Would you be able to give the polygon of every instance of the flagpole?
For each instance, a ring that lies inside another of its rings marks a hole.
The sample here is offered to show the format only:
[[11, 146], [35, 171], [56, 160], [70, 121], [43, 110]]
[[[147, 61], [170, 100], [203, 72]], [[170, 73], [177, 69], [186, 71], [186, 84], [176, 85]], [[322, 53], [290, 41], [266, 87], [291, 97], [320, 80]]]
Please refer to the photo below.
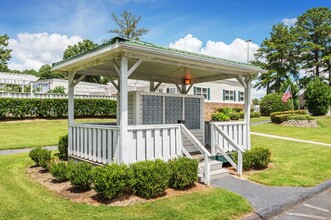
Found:
[[289, 85], [290, 89], [291, 96], [292, 106], [293, 113], [295, 114], [294, 108], [293, 95], [291, 87], [291, 85]]

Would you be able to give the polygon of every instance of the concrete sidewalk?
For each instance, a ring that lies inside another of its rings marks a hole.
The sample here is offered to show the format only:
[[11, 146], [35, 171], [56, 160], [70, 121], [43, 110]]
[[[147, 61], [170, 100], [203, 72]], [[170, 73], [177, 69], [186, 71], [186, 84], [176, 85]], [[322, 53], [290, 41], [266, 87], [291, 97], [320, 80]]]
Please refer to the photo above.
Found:
[[238, 177], [232, 176], [227, 176], [227, 177], [216, 179], [211, 181], [211, 186], [223, 188], [238, 194], [242, 196], [250, 202], [255, 209], [255, 213], [247, 218], [249, 219], [268, 219], [281, 213], [287, 210], [301, 202], [331, 187], [331, 179], [315, 187], [277, 187], [267, 186], [249, 181]]
[[271, 138], [286, 140], [288, 140], [298, 142], [313, 144], [326, 146], [331, 147], [331, 144], [320, 142], [305, 140], [300, 139], [292, 138], [281, 136], [274, 135], [262, 133], [256, 132], [252, 132], [251, 130], [251, 135], [255, 135], [260, 136]]
[[[30, 150], [34, 148], [25, 148], [23, 149], [16, 149], [4, 150], [0, 150], [0, 155], [9, 155], [13, 154], [26, 153], [30, 151]], [[59, 148], [56, 146], [46, 146], [48, 147], [43, 147], [50, 150], [56, 150]]]

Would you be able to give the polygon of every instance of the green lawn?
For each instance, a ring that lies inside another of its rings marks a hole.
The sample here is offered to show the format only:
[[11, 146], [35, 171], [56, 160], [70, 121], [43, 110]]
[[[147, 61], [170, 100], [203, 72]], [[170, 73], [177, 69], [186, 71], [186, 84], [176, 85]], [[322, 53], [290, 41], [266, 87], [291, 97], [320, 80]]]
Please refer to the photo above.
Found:
[[324, 116], [322, 117], [315, 117], [318, 123], [319, 127], [315, 128], [308, 128], [292, 127], [288, 127], [282, 126], [278, 124], [269, 123], [251, 126], [251, 131], [277, 135], [307, 140], [322, 142], [331, 144], [331, 117]]
[[296, 142], [269, 138], [252, 135], [251, 138], [252, 142], [252, 146], [260, 146], [269, 148], [271, 151], [271, 157], [273, 165], [271, 168], [247, 176], [250, 180], [258, 182], [263, 184], [275, 186], [312, 186], [318, 184], [331, 178], [331, 147], [321, 146]]
[[[12, 149], [42, 146], [57, 145], [59, 136], [65, 135], [67, 132], [67, 120], [64, 119], [60, 120], [44, 120], [22, 121], [0, 122], [0, 149]], [[78, 119], [77, 122], [105, 122], [114, 121], [114, 119]]]
[[157, 201], [123, 207], [114, 207], [102, 205], [97, 207], [84, 204], [74, 203], [60, 197], [29, 178], [25, 172], [26, 167], [33, 164], [26, 154], [17, 154], [19, 155], [0, 156], [0, 171], [1, 175], [0, 182], [0, 219], [101, 219], [231, 219], [248, 213], [252, 211], [251, 205], [241, 197], [237, 195], [221, 189], [211, 189], [210, 191], [200, 192], [169, 198], [164, 198]]
[[250, 120], [251, 124], [253, 122], [257, 122], [266, 121], [270, 120], [270, 117], [262, 116], [263, 117], [255, 118], [251, 118]]

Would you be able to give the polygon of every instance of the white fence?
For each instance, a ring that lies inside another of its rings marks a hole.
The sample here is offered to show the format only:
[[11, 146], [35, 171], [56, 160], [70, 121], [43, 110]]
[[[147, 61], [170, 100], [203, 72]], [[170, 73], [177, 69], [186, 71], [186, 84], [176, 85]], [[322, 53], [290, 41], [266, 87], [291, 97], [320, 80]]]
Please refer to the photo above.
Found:
[[[44, 93], [23, 93], [5, 92], [0, 92], [0, 98], [39, 98], [43, 99], [48, 98], [68, 98], [68, 95], [66, 94], [62, 94]], [[73, 97], [77, 98], [86, 99], [116, 99], [116, 97], [112, 96], [93, 95], [76, 95]]]
[[105, 164], [109, 163], [113, 161], [118, 161], [119, 157], [119, 126], [102, 125], [86, 124], [73, 124], [69, 126], [68, 154], [75, 157], [91, 161], [98, 163]]

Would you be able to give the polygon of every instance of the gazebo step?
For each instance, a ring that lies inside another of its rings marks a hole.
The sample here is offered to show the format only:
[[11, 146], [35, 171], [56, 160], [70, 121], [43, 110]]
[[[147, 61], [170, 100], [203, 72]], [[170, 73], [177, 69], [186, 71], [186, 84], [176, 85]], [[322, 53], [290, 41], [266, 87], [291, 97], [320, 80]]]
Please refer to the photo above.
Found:
[[[229, 170], [228, 170], [224, 168], [216, 170], [214, 170], [210, 172], [210, 180], [221, 178], [225, 177], [229, 175]], [[199, 179], [199, 181], [202, 182], [206, 181], [205, 180], [203, 176], [202, 178], [200, 174]]]

